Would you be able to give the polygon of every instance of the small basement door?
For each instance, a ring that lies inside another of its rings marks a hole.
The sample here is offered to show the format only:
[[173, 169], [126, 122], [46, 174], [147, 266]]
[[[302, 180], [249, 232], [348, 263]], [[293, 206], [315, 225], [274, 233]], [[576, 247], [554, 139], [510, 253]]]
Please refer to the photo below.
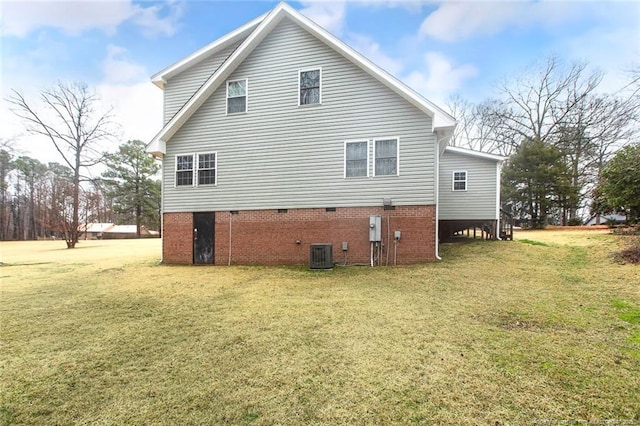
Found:
[[215, 218], [215, 212], [208, 212], [206, 213], [194, 213], [193, 220], [193, 232], [194, 244], [193, 251], [194, 255], [193, 262], [195, 264], [214, 264]]

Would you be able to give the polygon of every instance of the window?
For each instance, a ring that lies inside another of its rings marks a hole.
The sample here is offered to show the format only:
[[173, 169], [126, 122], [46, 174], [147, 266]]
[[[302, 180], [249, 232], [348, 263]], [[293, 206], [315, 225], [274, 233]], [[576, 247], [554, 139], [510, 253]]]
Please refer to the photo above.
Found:
[[370, 174], [368, 172], [369, 156], [369, 146], [368, 141], [357, 141], [355, 142], [345, 142], [345, 177], [366, 177]]
[[216, 153], [207, 153], [205, 154], [198, 154], [198, 185], [216, 184]]
[[467, 189], [467, 172], [465, 171], [454, 171], [453, 174], [453, 191], [466, 191]]
[[375, 157], [374, 176], [385, 176], [398, 175], [398, 141], [397, 137], [392, 139], [383, 139], [375, 140]]
[[247, 79], [232, 81], [227, 81], [227, 114], [239, 113], [247, 112]]
[[217, 153], [203, 153], [199, 154], [176, 155], [176, 169], [175, 186], [192, 186], [216, 184], [217, 158]]
[[301, 70], [299, 73], [299, 105], [321, 104], [321, 69], [314, 69], [312, 70]]
[[193, 171], [194, 173], [193, 155], [176, 155], [176, 173], [175, 182], [176, 186], [193, 186]]

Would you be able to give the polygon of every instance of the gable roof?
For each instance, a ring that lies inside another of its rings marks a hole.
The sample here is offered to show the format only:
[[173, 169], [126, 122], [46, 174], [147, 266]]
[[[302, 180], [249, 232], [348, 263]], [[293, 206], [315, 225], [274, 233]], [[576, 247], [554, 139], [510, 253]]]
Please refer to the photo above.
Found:
[[453, 153], [475, 157], [494, 161], [499, 162], [505, 161], [506, 157], [488, 153], [458, 147], [448, 146], [445, 148], [445, 152]]
[[432, 129], [447, 134], [451, 133], [456, 124], [456, 120], [440, 108], [420, 95], [316, 24], [282, 1], [270, 12], [254, 20], [153, 76], [153, 82], [162, 88], [166, 80], [200, 61], [210, 54], [247, 36], [238, 48], [232, 53], [183, 106], [164, 126], [147, 146], [147, 151], [156, 156], [162, 156], [166, 150], [166, 143], [231, 74], [243, 61], [286, 16], [291, 20], [409, 102], [432, 118]]

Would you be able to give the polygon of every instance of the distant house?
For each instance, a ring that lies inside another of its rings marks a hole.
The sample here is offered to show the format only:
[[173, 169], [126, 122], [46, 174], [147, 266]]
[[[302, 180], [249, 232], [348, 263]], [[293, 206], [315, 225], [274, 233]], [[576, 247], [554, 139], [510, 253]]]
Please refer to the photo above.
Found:
[[112, 228], [115, 225], [112, 223], [89, 223], [87, 224], [81, 224], [79, 227], [79, 233], [80, 231], [79, 239], [101, 239], [105, 231]]
[[620, 224], [626, 222], [626, 216], [613, 213], [615, 214], [604, 214], [600, 215], [599, 222], [596, 214], [592, 216], [583, 224], [589, 226], [600, 224], [600, 225], [611, 224]]
[[[137, 229], [136, 225], [115, 225], [103, 233], [103, 239], [122, 239], [137, 238]], [[141, 226], [140, 233], [140, 238], [148, 238], [159, 237], [159, 231], [152, 231], [148, 230], [145, 226]]]
[[164, 126], [148, 145], [146, 150], [162, 160], [163, 263], [256, 264], [310, 264], [316, 253], [330, 262], [370, 264], [391, 258], [402, 264], [439, 260], [438, 248], [441, 230], [448, 233], [472, 223], [488, 228], [496, 239], [499, 227], [499, 168], [504, 158], [447, 146], [457, 122], [453, 117], [393, 77], [322, 28], [282, 2], [271, 11], [237, 29], [154, 75], [151, 80], [164, 91]]
[[[116, 225], [112, 223], [88, 223], [85, 231], [85, 225], [80, 225], [80, 239], [122, 239], [137, 238], [136, 225]], [[142, 226], [140, 232], [140, 238], [156, 238], [160, 236], [158, 231], [149, 230], [144, 226]]]

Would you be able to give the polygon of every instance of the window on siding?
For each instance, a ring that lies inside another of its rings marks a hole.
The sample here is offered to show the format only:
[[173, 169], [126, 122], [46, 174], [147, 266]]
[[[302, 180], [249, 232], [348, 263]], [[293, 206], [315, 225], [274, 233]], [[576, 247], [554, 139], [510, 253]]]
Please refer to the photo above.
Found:
[[375, 140], [375, 157], [374, 176], [383, 176], [398, 175], [398, 141], [397, 137], [392, 139], [383, 139]]
[[176, 186], [192, 186], [193, 184], [194, 163], [193, 159], [194, 155], [176, 155], [176, 171], [175, 182]]
[[466, 191], [467, 189], [467, 172], [465, 171], [454, 171], [453, 174], [453, 191]]
[[314, 69], [312, 70], [301, 70], [299, 73], [299, 105], [321, 104], [321, 69]]
[[368, 177], [368, 172], [369, 154], [368, 156], [369, 148], [368, 141], [356, 141], [352, 142], [345, 142], [345, 177]]
[[205, 154], [198, 154], [198, 185], [216, 184], [216, 172], [217, 168], [216, 166], [217, 158], [216, 153], [207, 153]]
[[247, 79], [242, 79], [244, 80], [230, 81], [227, 82], [227, 114], [238, 113], [242, 113], [247, 111]]

